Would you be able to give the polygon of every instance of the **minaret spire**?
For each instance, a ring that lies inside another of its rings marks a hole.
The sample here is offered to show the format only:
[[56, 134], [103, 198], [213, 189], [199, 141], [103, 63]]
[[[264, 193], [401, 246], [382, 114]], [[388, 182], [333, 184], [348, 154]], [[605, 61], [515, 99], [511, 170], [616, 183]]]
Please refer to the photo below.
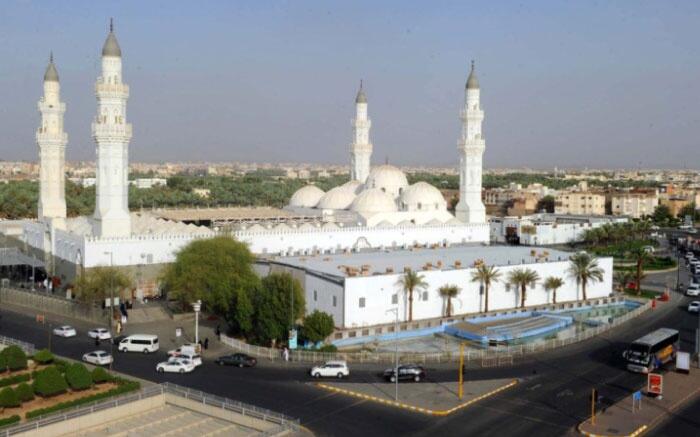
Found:
[[110, 17], [110, 23], [109, 27], [110, 33], [113, 33], [114, 29], [113, 23], [113, 19], [114, 18]]
[[369, 139], [369, 133], [371, 125], [371, 121], [368, 117], [367, 104], [367, 99], [363, 87], [363, 80], [361, 79], [359, 89], [355, 100], [356, 110], [356, 117], [352, 120], [353, 130], [353, 140], [350, 146], [350, 156], [351, 160], [350, 167], [350, 174], [351, 180], [356, 180], [363, 184], [369, 175], [370, 167], [370, 162], [372, 151], [372, 145]]

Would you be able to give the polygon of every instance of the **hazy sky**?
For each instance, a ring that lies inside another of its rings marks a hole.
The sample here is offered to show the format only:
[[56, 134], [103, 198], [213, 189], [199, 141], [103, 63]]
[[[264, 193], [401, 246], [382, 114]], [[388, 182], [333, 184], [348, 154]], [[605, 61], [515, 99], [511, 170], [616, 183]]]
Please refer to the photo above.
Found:
[[124, 78], [131, 88], [127, 117], [134, 127], [129, 158], [136, 161], [250, 161], [347, 162], [355, 95], [360, 78], [364, 78], [372, 122], [373, 162], [450, 165], [457, 162], [458, 117], [470, 58], [476, 60], [486, 118], [486, 166], [700, 167], [700, 1], [497, 1], [346, 1], [249, 1], [1, 1], [0, 6], [0, 159], [37, 160], [34, 133], [40, 119], [35, 105], [42, 92], [42, 79], [49, 52], [53, 49], [67, 108], [68, 160], [95, 159], [90, 127], [96, 104], [92, 86], [99, 73], [99, 57], [111, 15], [124, 57]]

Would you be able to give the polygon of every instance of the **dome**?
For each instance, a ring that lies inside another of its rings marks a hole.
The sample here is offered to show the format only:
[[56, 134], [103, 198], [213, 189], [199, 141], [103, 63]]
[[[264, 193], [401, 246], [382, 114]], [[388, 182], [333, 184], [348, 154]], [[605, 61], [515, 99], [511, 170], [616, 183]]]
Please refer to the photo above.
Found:
[[355, 180], [351, 180], [340, 186], [349, 190], [355, 194], [359, 194], [362, 190], [364, 188], [363, 184], [359, 181]]
[[106, 56], [121, 57], [121, 50], [113, 31], [113, 24], [110, 19], [110, 31], [102, 49], [102, 56]]
[[397, 211], [396, 203], [391, 196], [380, 189], [375, 188], [373, 189], [368, 189], [361, 192], [352, 203], [351, 208], [352, 211], [365, 214], [370, 213], [393, 212]]
[[435, 187], [425, 182], [421, 181], [414, 184], [404, 189], [399, 202], [401, 210], [406, 211], [425, 211], [446, 210], [447, 204], [441, 192]]
[[50, 61], [45, 72], [44, 79], [45, 82], [59, 82], [59, 77], [57, 71], [53, 62], [53, 56], [51, 53], [50, 60]]
[[291, 198], [289, 204], [290, 207], [313, 208], [318, 204], [320, 200], [324, 195], [324, 191], [313, 185], [308, 185], [294, 192]]
[[387, 164], [373, 168], [369, 175], [365, 184], [366, 188], [375, 188], [381, 190], [395, 198], [401, 194], [404, 188], [408, 186], [408, 182], [406, 176], [402, 171], [395, 167]]
[[341, 210], [349, 208], [356, 196], [352, 190], [344, 186], [339, 186], [330, 190], [321, 198], [316, 207], [320, 209], [330, 209]]
[[466, 85], [466, 89], [479, 89], [479, 84], [475, 71], [474, 61], [472, 61], [471, 65], [471, 69]]

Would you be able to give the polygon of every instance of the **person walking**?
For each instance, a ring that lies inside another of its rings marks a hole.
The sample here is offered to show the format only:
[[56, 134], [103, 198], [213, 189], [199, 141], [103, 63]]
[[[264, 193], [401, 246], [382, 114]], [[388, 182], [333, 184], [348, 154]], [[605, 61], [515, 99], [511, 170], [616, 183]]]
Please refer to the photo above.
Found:
[[204, 349], [206, 350], [208, 349], [209, 341], [208, 336], [206, 339], [205, 337], [204, 344]]
[[217, 324], [215, 331], [216, 336], [219, 341], [221, 340], [221, 334], [220, 325]]

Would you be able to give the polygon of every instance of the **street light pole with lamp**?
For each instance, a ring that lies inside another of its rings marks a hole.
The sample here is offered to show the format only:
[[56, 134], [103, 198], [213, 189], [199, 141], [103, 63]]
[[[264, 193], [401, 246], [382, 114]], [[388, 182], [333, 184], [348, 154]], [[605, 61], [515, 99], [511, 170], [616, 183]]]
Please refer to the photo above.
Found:
[[[113, 336], [113, 332], [114, 300], [114, 290], [113, 277], [110, 273], [110, 290], [109, 313], [109, 326], [110, 336]], [[110, 258], [110, 267], [113, 268], [113, 252], [109, 251], [104, 252], [105, 255], [109, 254]]]
[[199, 313], [201, 309], [201, 300], [198, 300], [192, 304], [193, 308], [195, 312], [195, 344], [199, 345], [198, 325], [199, 321]]
[[387, 310], [386, 313], [390, 313], [391, 312], [395, 313], [395, 324], [394, 328], [395, 340], [395, 366], [394, 370], [395, 388], [395, 401], [399, 402], [398, 401], [398, 383], [399, 379], [398, 370], [399, 365], [398, 348], [398, 335], [399, 315], [399, 311], [398, 307]]

